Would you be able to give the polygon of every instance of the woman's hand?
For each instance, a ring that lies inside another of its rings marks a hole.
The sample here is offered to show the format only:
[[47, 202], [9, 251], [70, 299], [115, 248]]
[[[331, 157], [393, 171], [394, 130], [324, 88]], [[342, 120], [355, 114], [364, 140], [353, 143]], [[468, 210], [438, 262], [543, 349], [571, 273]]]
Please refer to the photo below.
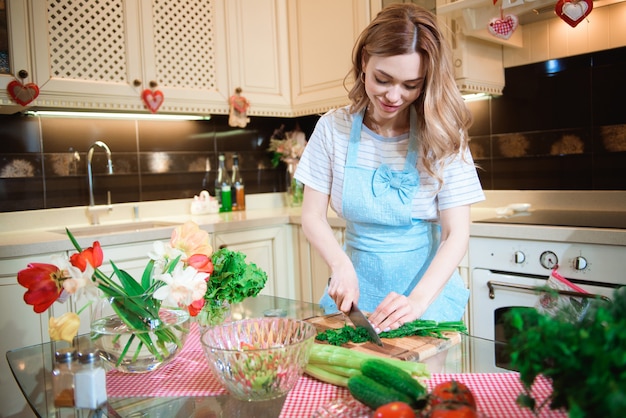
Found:
[[406, 296], [394, 292], [390, 292], [378, 306], [374, 312], [368, 318], [377, 332], [394, 330], [406, 323], [418, 319], [425, 310]]
[[357, 276], [355, 270], [350, 263], [350, 266], [345, 268], [342, 272], [333, 272], [328, 283], [328, 294], [335, 302], [339, 310], [345, 313], [349, 312], [353, 304], [357, 303], [360, 295]]
[[318, 252], [330, 268], [332, 278], [329, 282], [328, 294], [335, 302], [339, 310], [348, 313], [353, 302], [357, 302], [359, 298], [358, 280], [353, 265], [343, 249], [336, 239], [327, 219], [329, 201], [330, 197], [305, 185], [302, 209], [302, 225], [304, 233], [311, 244]]

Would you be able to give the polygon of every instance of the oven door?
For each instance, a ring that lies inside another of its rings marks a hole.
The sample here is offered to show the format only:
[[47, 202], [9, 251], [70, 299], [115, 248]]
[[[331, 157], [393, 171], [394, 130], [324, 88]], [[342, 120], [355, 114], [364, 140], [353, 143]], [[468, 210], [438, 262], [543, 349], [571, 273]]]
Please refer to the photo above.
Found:
[[[527, 276], [516, 274], [510, 274], [483, 269], [474, 269], [472, 273], [471, 286], [471, 297], [470, 322], [469, 327], [471, 335], [490, 340], [494, 340], [506, 343], [503, 331], [502, 318], [503, 314], [514, 307], [535, 307], [539, 297], [533, 288], [546, 285], [548, 277]], [[493, 350], [480, 350], [475, 346], [470, 348], [470, 366], [472, 371], [487, 372], [502, 372], [510, 370], [508, 359], [502, 344], [495, 344]], [[592, 285], [576, 283], [590, 294], [611, 297], [615, 287], [614, 285], [596, 284]]]

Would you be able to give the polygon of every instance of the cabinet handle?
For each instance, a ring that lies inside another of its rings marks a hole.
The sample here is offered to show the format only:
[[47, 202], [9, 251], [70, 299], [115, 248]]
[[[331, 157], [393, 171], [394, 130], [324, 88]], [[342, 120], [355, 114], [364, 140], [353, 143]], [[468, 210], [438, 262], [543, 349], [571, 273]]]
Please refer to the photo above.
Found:
[[[495, 281], [488, 281], [487, 286], [489, 290], [489, 299], [495, 299], [495, 287], [499, 287], [520, 290], [527, 291], [533, 293], [537, 293], [538, 291], [536, 287], [525, 285], [517, 284], [513, 284]], [[556, 290], [554, 291], [560, 295], [577, 297], [588, 298], [599, 298], [605, 301], [610, 302], [610, 298], [602, 295], [562, 290]]]
[[21, 79], [26, 79], [29, 75], [28, 71], [23, 69], [18, 72], [18, 77]]
[[156, 88], [158, 85], [159, 84], [155, 81], [153, 80], [149, 82], [150, 89], [151, 88]]
[[140, 85], [142, 84], [141, 80], [137, 79], [136, 78], [133, 82], [133, 86], [136, 87], [142, 86]]

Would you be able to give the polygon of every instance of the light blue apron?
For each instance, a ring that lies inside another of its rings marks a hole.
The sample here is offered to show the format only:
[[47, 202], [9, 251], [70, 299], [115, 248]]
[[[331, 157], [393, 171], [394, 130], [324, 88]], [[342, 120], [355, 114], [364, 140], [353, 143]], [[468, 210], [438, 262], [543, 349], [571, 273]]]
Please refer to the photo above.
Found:
[[[419, 187], [419, 177], [416, 167], [417, 158], [416, 113], [411, 106], [409, 147], [403, 171], [393, 171], [385, 163], [375, 170], [357, 166], [357, 159], [364, 113], [354, 114], [344, 176], [342, 203], [343, 216], [346, 221], [345, 250], [354, 265], [359, 281], [360, 294], [359, 307], [364, 311], [373, 312], [389, 292], [394, 291], [408, 296], [428, 267], [437, 250], [440, 240], [440, 225], [412, 218], [412, 201]], [[420, 318], [440, 321], [455, 321], [461, 319], [470, 294], [456, 270], [442, 292]], [[327, 287], [319, 303], [326, 313], [337, 312], [337, 307], [329, 296]]]

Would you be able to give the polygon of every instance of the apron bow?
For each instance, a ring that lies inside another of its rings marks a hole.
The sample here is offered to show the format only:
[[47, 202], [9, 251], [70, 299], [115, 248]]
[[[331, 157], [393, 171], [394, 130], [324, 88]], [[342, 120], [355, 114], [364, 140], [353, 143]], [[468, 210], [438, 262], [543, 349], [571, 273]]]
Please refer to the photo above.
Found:
[[416, 192], [418, 185], [418, 177], [416, 172], [411, 172], [393, 173], [387, 164], [383, 164], [378, 167], [374, 173], [372, 184], [374, 196], [378, 197], [383, 195], [388, 192], [391, 188], [396, 189], [401, 200], [405, 204], [412, 200]]

